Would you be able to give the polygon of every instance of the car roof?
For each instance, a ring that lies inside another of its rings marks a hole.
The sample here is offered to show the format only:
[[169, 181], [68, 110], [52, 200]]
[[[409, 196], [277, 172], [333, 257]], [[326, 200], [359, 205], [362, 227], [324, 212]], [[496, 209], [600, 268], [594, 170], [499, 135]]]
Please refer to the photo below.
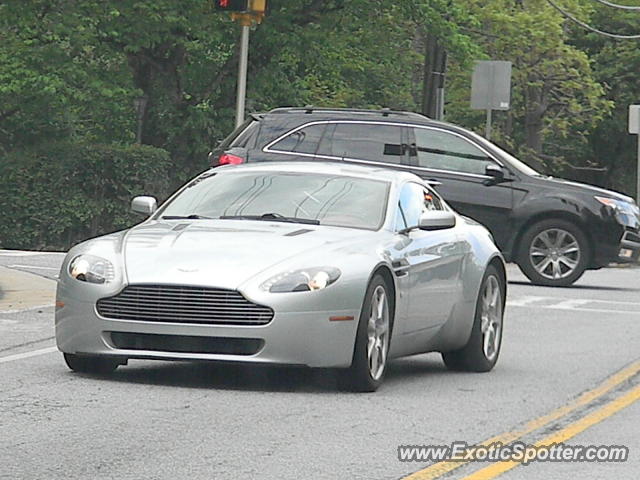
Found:
[[220, 166], [210, 170], [215, 172], [230, 171], [273, 171], [297, 173], [306, 173], [325, 174], [345, 176], [384, 181], [394, 183], [399, 183], [405, 181], [416, 181], [422, 184], [424, 183], [417, 175], [407, 172], [392, 170], [388, 168], [373, 166], [363, 166], [337, 162], [311, 161], [271, 161], [267, 162], [260, 162]]

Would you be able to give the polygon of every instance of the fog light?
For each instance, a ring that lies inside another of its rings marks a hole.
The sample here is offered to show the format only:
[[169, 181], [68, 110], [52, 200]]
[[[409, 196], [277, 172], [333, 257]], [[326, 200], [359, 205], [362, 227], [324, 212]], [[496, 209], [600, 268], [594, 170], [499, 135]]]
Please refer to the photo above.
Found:
[[632, 258], [633, 254], [633, 251], [629, 249], [621, 249], [619, 253], [619, 256], [625, 258]]

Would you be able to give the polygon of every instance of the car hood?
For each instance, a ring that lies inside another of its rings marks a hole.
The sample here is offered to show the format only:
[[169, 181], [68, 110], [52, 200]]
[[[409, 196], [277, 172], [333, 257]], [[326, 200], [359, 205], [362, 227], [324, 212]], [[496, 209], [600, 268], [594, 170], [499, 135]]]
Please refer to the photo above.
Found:
[[623, 194], [598, 187], [595, 186], [554, 177], [546, 177], [542, 178], [538, 178], [538, 180], [556, 188], [562, 185], [563, 189], [568, 189], [585, 193], [590, 193], [594, 195], [603, 196], [631, 203], [635, 203], [633, 199]]
[[[128, 283], [172, 283], [214, 286], [224, 288], [236, 289], [250, 278], [267, 269], [296, 256], [315, 249], [329, 248], [343, 242], [349, 242], [359, 237], [369, 235], [373, 232], [344, 228], [275, 222], [229, 220], [193, 220], [195, 221], [148, 222], [133, 228], [127, 233], [124, 245], [124, 257]], [[300, 264], [301, 268], [315, 266]]]

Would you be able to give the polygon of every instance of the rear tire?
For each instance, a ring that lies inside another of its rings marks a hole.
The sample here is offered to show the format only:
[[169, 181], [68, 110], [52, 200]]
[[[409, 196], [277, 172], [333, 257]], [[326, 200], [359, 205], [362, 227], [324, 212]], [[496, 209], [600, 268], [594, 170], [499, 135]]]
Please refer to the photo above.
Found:
[[64, 353], [64, 359], [68, 367], [75, 372], [94, 374], [104, 374], [113, 372], [122, 362], [119, 360], [115, 360], [103, 357], [95, 356], [80, 356], [72, 354]]
[[378, 389], [382, 383], [386, 372], [392, 325], [392, 314], [391, 307], [393, 303], [390, 298], [390, 289], [382, 275], [376, 274], [368, 286], [360, 316], [355, 342], [353, 358], [351, 367], [345, 371], [341, 372], [341, 385], [350, 390], [360, 392], [372, 392]]
[[455, 351], [442, 353], [442, 357], [445, 364], [450, 370], [456, 370], [476, 372], [487, 372], [493, 369], [498, 359], [502, 341], [503, 322], [506, 286], [502, 277], [494, 266], [490, 265], [486, 270], [477, 299], [475, 315], [470, 338], [464, 347]]
[[537, 285], [562, 287], [571, 285], [583, 275], [590, 261], [590, 251], [588, 239], [583, 231], [573, 223], [559, 219], [551, 219], [536, 223], [527, 229], [522, 236], [517, 261], [518, 266], [531, 282]]

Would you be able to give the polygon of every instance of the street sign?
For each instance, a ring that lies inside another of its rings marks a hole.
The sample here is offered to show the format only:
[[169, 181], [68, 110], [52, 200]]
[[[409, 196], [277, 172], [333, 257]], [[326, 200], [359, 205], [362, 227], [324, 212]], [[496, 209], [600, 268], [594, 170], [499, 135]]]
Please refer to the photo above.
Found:
[[486, 128], [485, 137], [490, 141], [491, 135], [492, 110], [508, 110], [510, 106], [511, 79], [512, 63], [507, 61], [477, 61], [474, 70], [472, 78], [471, 108], [474, 109], [486, 110]]
[[483, 110], [508, 110], [510, 106], [511, 81], [512, 63], [507, 61], [478, 61], [475, 66], [472, 79], [471, 108]]

